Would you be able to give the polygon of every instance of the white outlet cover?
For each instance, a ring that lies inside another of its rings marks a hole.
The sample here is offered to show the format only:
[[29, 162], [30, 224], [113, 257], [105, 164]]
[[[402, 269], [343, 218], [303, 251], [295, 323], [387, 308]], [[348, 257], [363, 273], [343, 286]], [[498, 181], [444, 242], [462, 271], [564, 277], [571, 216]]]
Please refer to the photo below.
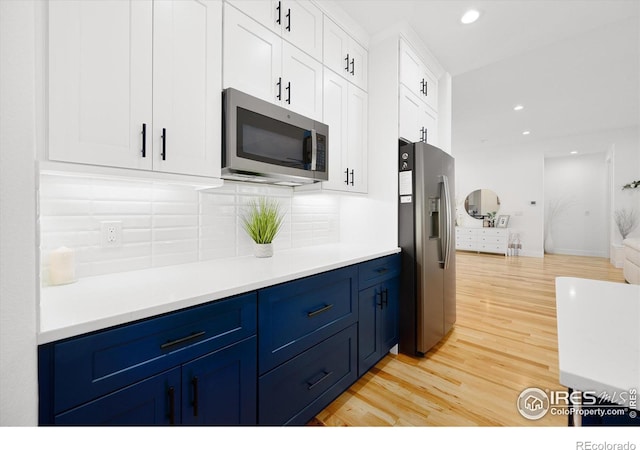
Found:
[[101, 247], [110, 247], [112, 248], [121, 247], [122, 243], [122, 221], [104, 221], [100, 223], [101, 225]]

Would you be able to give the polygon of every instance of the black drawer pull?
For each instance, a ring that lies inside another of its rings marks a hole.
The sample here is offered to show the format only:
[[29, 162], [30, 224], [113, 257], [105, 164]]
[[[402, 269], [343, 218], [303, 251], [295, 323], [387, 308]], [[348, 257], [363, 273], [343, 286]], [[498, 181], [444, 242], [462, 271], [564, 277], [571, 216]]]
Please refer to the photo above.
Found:
[[166, 160], [166, 137], [167, 139], [166, 132], [166, 128], [162, 128], [161, 141], [162, 139], [162, 147], [161, 156], [163, 161]]
[[313, 389], [315, 387], [323, 381], [332, 375], [333, 371], [329, 372], [324, 372], [323, 370], [324, 374], [320, 379], [313, 383], [309, 384], [308, 389], [309, 390]]
[[201, 331], [199, 332], [195, 332], [188, 336], [187, 336], [177, 339], [170, 341], [168, 341], [160, 346], [161, 349], [165, 349], [176, 345], [181, 344], [190, 340], [195, 339], [204, 335], [205, 335], [205, 331]]
[[317, 310], [310, 312], [306, 313], [309, 318], [328, 311], [329, 310], [333, 307], [333, 304], [329, 304]]
[[142, 137], [142, 150], [141, 148], [142, 157], [145, 158], [146, 156], [146, 123], [143, 123], [142, 126], [142, 133], [141, 131]]
[[389, 269], [385, 267], [380, 268], [376, 269], [376, 272], [379, 274], [383, 274], [387, 272], [388, 272]]

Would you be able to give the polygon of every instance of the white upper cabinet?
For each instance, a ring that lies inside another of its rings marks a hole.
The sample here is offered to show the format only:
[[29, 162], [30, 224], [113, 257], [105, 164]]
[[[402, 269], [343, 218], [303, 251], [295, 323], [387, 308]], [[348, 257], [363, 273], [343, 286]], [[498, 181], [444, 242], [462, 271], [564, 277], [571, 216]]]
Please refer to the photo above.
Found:
[[[234, 88], [269, 102], [280, 102], [282, 95], [282, 86], [277, 84], [281, 76], [282, 42], [280, 38], [270, 31], [259, 25], [249, 17], [229, 5], [225, 5], [224, 10], [223, 65], [223, 86]], [[243, 4], [254, 2], [238, 2]], [[270, 3], [268, 2], [255, 2], [259, 3]]]
[[49, 2], [49, 159], [129, 168], [152, 169], [150, 141], [152, 118], [152, 3], [148, 1], [99, 1], [83, 2], [73, 0]]
[[224, 19], [224, 43], [223, 86], [235, 88], [246, 93], [289, 109], [303, 115], [320, 120], [322, 116], [322, 64], [303, 51], [283, 40], [275, 34], [235, 8], [225, 4]]
[[432, 109], [425, 104], [418, 96], [413, 93], [404, 85], [400, 85], [399, 98], [399, 137], [410, 142], [426, 142], [436, 146], [438, 145], [437, 128], [437, 116]]
[[323, 69], [322, 64], [290, 44], [284, 42], [282, 56], [282, 105], [302, 115], [322, 121], [322, 109]]
[[320, 62], [322, 59], [322, 47], [323, 15], [321, 10], [308, 1], [286, 0], [228, 0], [228, 2], [258, 22], [274, 32]]
[[437, 103], [438, 87], [436, 78], [418, 56], [414, 50], [402, 39], [400, 41], [400, 82], [405, 85], [408, 89], [429, 106], [437, 113]]
[[356, 85], [366, 91], [367, 87], [368, 55], [367, 51], [352, 38], [340, 27], [327, 17], [325, 17], [324, 26], [324, 64], [335, 72]]
[[216, 177], [220, 175], [220, 106], [221, 23], [222, 13], [220, 0], [156, 1], [137, 0], [121, 1], [96, 0], [88, 2], [72, 1], [49, 2], [49, 159], [126, 168], [150, 169], [167, 172]]
[[220, 176], [221, 102], [221, 3], [217, 1], [175, 0], [161, 0], [154, 3], [154, 23], [153, 134], [152, 141], [154, 170], [187, 174]]
[[324, 121], [329, 127], [330, 132], [329, 143], [330, 148], [329, 167], [329, 181], [321, 183], [325, 189], [367, 193], [367, 120], [368, 114], [367, 93], [333, 72], [325, 68], [324, 87]]

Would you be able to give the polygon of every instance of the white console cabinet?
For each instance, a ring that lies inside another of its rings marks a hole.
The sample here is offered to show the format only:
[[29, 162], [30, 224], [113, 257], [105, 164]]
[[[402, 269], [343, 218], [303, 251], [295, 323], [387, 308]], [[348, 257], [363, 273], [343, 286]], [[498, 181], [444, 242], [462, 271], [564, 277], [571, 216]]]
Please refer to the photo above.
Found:
[[456, 227], [456, 249], [459, 250], [495, 253], [499, 253], [507, 255], [509, 232], [509, 228], [472, 228]]

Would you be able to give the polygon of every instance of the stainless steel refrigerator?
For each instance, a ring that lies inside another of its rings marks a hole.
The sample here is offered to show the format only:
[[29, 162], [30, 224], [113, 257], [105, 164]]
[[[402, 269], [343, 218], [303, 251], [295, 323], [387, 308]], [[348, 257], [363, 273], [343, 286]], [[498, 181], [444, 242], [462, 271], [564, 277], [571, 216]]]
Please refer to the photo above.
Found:
[[455, 186], [454, 158], [437, 147], [422, 142], [409, 144], [399, 142], [399, 179], [398, 218], [399, 245], [402, 249], [402, 266], [400, 292], [399, 352], [412, 355], [423, 355], [437, 344], [452, 328], [456, 320], [455, 235], [454, 222], [455, 212], [453, 199]]

